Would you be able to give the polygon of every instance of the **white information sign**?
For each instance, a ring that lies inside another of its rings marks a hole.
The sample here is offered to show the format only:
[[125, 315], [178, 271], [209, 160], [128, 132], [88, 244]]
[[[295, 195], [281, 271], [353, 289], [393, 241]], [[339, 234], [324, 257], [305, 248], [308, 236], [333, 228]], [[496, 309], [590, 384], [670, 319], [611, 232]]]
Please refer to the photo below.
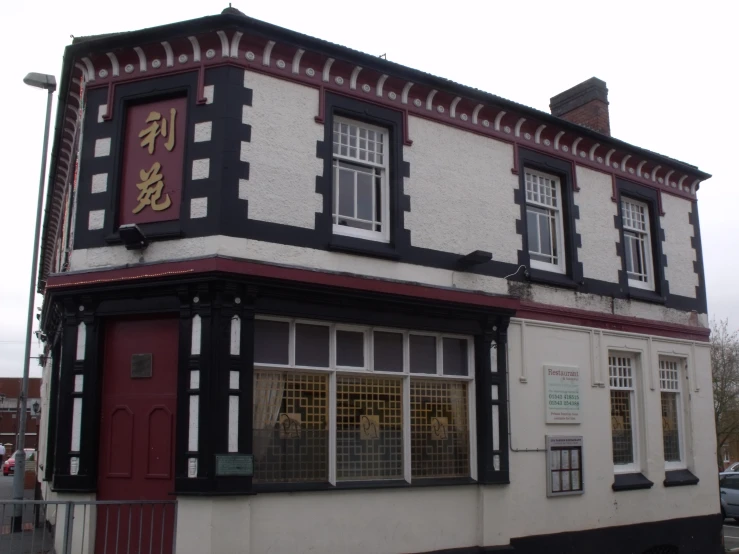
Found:
[[581, 424], [581, 417], [580, 379], [581, 369], [576, 367], [544, 365], [544, 370], [546, 413], [546, 424]]

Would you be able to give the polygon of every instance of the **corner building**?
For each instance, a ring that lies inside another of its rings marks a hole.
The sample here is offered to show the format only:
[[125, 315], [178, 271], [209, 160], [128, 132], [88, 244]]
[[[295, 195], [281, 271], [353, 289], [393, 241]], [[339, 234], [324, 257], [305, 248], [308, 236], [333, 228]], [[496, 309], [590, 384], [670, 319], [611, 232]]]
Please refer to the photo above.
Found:
[[[356, 51], [255, 20], [231, 8], [218, 15], [135, 32], [76, 39], [64, 56], [42, 247], [43, 330], [48, 337], [40, 452], [44, 494], [48, 500], [176, 500], [177, 519], [162, 523], [169, 535], [156, 552], [326, 553], [539, 552], [594, 553], [712, 553], [722, 551], [706, 303], [697, 202], [698, 186], [710, 176], [693, 166], [610, 137], [606, 83], [594, 78], [552, 98], [553, 115]], [[89, 510], [81, 550], [101, 552], [103, 519]]]

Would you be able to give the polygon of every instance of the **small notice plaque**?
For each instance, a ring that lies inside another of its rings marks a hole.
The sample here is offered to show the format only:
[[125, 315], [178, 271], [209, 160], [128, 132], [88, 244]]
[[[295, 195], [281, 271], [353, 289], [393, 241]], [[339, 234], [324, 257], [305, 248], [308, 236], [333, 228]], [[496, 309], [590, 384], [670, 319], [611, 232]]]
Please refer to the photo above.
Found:
[[553, 497], [578, 494], [584, 494], [582, 450], [583, 450], [583, 436], [546, 436], [547, 470], [547, 497]]
[[222, 454], [216, 456], [216, 476], [253, 476], [253, 456], [249, 455], [235, 454]]
[[131, 379], [152, 378], [152, 353], [146, 353], [144, 354], [133, 354], [131, 360]]

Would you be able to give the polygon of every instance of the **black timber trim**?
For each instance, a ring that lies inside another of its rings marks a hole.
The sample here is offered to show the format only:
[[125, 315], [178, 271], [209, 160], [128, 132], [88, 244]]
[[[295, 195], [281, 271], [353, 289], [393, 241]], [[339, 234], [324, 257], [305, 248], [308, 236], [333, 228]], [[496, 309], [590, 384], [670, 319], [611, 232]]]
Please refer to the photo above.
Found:
[[689, 222], [693, 227], [693, 236], [691, 239], [691, 244], [695, 251], [696, 257], [694, 264], [694, 270], [698, 277], [699, 283], [696, 287], [696, 297], [698, 304], [696, 311], [700, 313], [707, 313], [707, 297], [703, 257], [698, 204], [696, 199], [691, 202], [691, 211], [689, 214]]
[[[325, 97], [324, 139], [316, 144], [316, 156], [323, 161], [323, 175], [316, 178], [316, 192], [323, 196], [323, 211], [316, 214], [315, 229], [319, 241], [329, 248], [372, 256], [401, 258], [411, 247], [410, 231], [404, 228], [404, 213], [410, 211], [410, 197], [404, 194], [404, 177], [410, 177], [410, 168], [408, 163], [403, 161], [403, 113], [398, 111], [337, 94], [326, 92]], [[388, 175], [389, 209], [390, 241], [386, 243], [333, 234], [333, 123], [336, 116], [355, 120], [387, 129], [389, 146], [389, 170]]]
[[52, 362], [51, 373], [48, 392], [49, 401], [47, 419], [46, 454], [44, 464], [44, 481], [51, 481], [54, 473], [55, 461], [55, 454], [57, 430], [57, 413], [59, 402], [59, 382], [61, 363], [61, 340], [57, 340], [53, 345], [51, 350]]
[[[522, 236], [522, 249], [518, 251], [518, 264], [528, 267], [528, 279], [534, 282], [538, 282], [571, 288], [576, 288], [583, 283], [583, 265], [578, 260], [578, 248], [582, 246], [581, 236], [576, 231], [575, 221], [580, 219], [579, 206], [574, 202], [575, 183], [572, 163], [564, 160], [522, 148], [518, 148], [519, 180], [519, 188], [514, 191], [514, 203], [520, 206], [520, 219], [516, 221], [516, 233]], [[562, 195], [562, 213], [563, 241], [565, 253], [565, 274], [531, 268], [531, 263], [528, 245], [525, 173], [526, 168], [553, 175], [559, 178]], [[525, 274], [520, 274], [516, 277], [521, 280]]]
[[[514, 311], [362, 291], [349, 291], [332, 287], [239, 275], [203, 275], [190, 278], [179, 276], [164, 277], [143, 282], [110, 282], [64, 291], [49, 290], [49, 303], [65, 305], [65, 320], [61, 386], [54, 482], [55, 490], [93, 491], [97, 484], [95, 447], [100, 429], [94, 420], [82, 439], [90, 444], [86, 462], [79, 467], [88, 474], [73, 476], [68, 475], [72, 395], [77, 325], [82, 318], [92, 321], [87, 330], [103, 327], [106, 318], [178, 312], [180, 317], [175, 458], [175, 494], [213, 495], [230, 494], [252, 494], [251, 478], [215, 477], [215, 455], [227, 451], [227, 410], [221, 397], [232, 392], [228, 385], [229, 371], [236, 367], [240, 372], [240, 422], [239, 453], [251, 455], [251, 413], [253, 358], [253, 318], [255, 313], [370, 325], [385, 326], [471, 335], [475, 337], [487, 333], [483, 341], [490, 341], [492, 326], [503, 330]], [[200, 396], [199, 444], [197, 452], [188, 452], [189, 395], [195, 392]], [[85, 376], [85, 390], [96, 394], [85, 405], [85, 419], [99, 420], [100, 386]], [[238, 358], [230, 356], [230, 319], [237, 314], [242, 320], [241, 352]], [[99, 372], [103, 341], [88, 339], [85, 365]], [[192, 318], [195, 313], [201, 317], [202, 340], [200, 356], [191, 356]], [[187, 460], [190, 456], [198, 458], [198, 478], [187, 478]], [[411, 486], [464, 484], [467, 480], [446, 483], [432, 479], [418, 479]], [[200, 369], [200, 388], [196, 392], [189, 389], [191, 369]], [[490, 482], [507, 482], [507, 458], [502, 452], [501, 472]], [[505, 365], [505, 348], [498, 349], [499, 377]], [[506, 452], [506, 434], [501, 430], [501, 449]], [[501, 385], [501, 405], [505, 405], [505, 387]], [[505, 409], [501, 413], [501, 429], [506, 426]], [[85, 312], [79, 312], [80, 303], [85, 305]], [[495, 340], [501, 345], [500, 332]]]
[[[227, 209], [239, 203], [224, 200], [238, 197], [239, 178], [248, 178], [248, 166], [240, 163], [241, 142], [250, 140], [250, 126], [242, 123], [242, 104], [251, 104], [251, 91], [243, 86], [243, 69], [227, 66], [208, 69], [205, 73], [205, 85], [213, 85], [218, 92], [212, 104], [197, 104], [197, 83], [198, 75], [196, 71], [122, 84], [116, 87], [112, 104], [113, 118], [108, 121], [98, 122], [98, 106], [107, 102], [107, 89], [95, 89], [88, 92], [88, 105], [84, 125], [84, 140], [82, 145], [75, 240], [75, 249], [89, 248], [122, 243], [117, 230], [127, 108], [132, 105], [183, 96], [187, 97], [187, 115], [179, 124], [185, 124], [185, 137], [182, 174], [182, 196], [179, 217], [174, 220], [139, 225], [149, 239], [160, 240], [217, 234], [225, 231], [226, 221], [235, 224], [244, 218], [238, 212], [226, 213]], [[204, 197], [208, 199], [207, 217], [191, 219], [190, 214], [190, 200]], [[192, 162], [196, 159], [209, 159], [209, 176], [205, 179], [192, 180]], [[194, 124], [202, 122], [212, 122], [211, 141], [194, 142]], [[88, 215], [91, 210], [105, 210], [103, 230], [88, 230]], [[101, 173], [108, 173], [107, 190], [93, 195], [90, 186], [92, 176]], [[94, 157], [95, 143], [98, 138], [111, 138], [110, 156]]]
[[[507, 338], [508, 321], [503, 321], [491, 319], [484, 324], [482, 332], [475, 336], [475, 372], [476, 416], [478, 464], [478, 479], [481, 484], [509, 484], [507, 415], [507, 380], [508, 376], [506, 364]], [[493, 405], [498, 406], [498, 429], [494, 427], [492, 409]], [[491, 352], [494, 348], [497, 372], [492, 372], [491, 361]], [[498, 391], [498, 399], [492, 399], [492, 386], [496, 386]], [[499, 437], [498, 449], [494, 448], [493, 436]], [[498, 460], [497, 469], [495, 462], [496, 456]]]
[[[211, 174], [209, 179], [193, 182], [193, 194], [197, 196], [208, 196], [208, 217], [201, 220], [192, 220], [192, 226], [216, 216], [216, 221], [209, 222], [204, 228], [196, 230], [198, 236], [207, 234], [207, 228], [219, 226], [222, 234], [240, 237], [242, 230], [247, 224], [248, 202], [239, 198], [240, 181], [250, 179], [250, 162], [241, 160], [241, 146], [252, 141], [252, 129], [250, 124], [244, 123], [243, 106], [252, 106], [253, 90], [245, 87], [244, 78], [244, 69], [232, 65], [209, 70], [206, 74], [205, 84], [214, 86], [214, 96], [213, 103], [201, 107], [202, 114], [197, 115], [203, 121], [212, 120], [212, 136], [210, 141], [192, 144], [194, 148], [199, 150], [198, 157], [210, 157]], [[217, 189], [217, 195], [213, 194], [212, 188]]]
[[612, 491], [623, 491], [644, 489], [648, 489], [652, 487], [654, 483], [647, 478], [640, 472], [636, 472], [632, 473], [622, 473], [614, 474], [614, 481], [612, 485]]
[[[97, 362], [100, 350], [99, 327], [92, 317], [94, 309], [90, 296], [80, 296], [75, 298], [65, 298], [63, 303], [64, 319], [62, 338], [57, 421], [53, 466], [52, 489], [56, 491], [89, 491], [96, 489], [97, 477], [99, 418], [99, 399], [100, 395]], [[80, 426], [80, 451], [71, 451], [73, 410], [75, 398], [82, 398], [82, 410]], [[85, 341], [84, 360], [76, 360], [79, 324], [85, 322]], [[73, 390], [76, 375], [83, 375], [83, 390], [80, 394]], [[70, 461], [73, 456], [79, 458], [77, 475], [72, 475], [70, 471]]]
[[[665, 277], [664, 269], [668, 262], [667, 258], [663, 253], [662, 245], [665, 240], [665, 234], [660, 222], [660, 203], [658, 190], [618, 178], [616, 182], [617, 194], [617, 214], [614, 219], [614, 223], [619, 233], [619, 243], [617, 247], [617, 253], [621, 258], [622, 268], [619, 272], [619, 279], [622, 290], [628, 291], [628, 298], [641, 301], [667, 304], [669, 296], [669, 284]], [[644, 203], [649, 207], [649, 217], [653, 274], [655, 287], [653, 292], [629, 286], [624, 248], [624, 234], [622, 220], [622, 201], [623, 197]]]
[[[604, 145], [611, 145], [679, 169], [702, 180], [712, 177], [694, 166], [618, 140], [549, 114], [474, 88], [454, 83], [448, 80], [367, 54], [241, 15], [221, 14], [127, 33], [75, 39], [65, 50], [58, 97], [66, 99], [73, 84], [74, 65], [79, 56], [86, 56], [93, 50], [101, 52], [114, 51], [119, 48], [139, 46], [148, 42], [159, 43], [163, 36], [187, 36], [216, 29], [234, 29], [246, 34], [259, 36], [281, 43], [305, 45], [306, 49], [384, 74], [390, 74], [412, 82], [468, 98], [472, 101], [488, 103], [507, 111], [536, 119], [555, 127], [591, 138]], [[55, 134], [52, 144], [51, 163], [41, 246], [42, 267], [39, 278], [39, 287], [47, 279], [53, 249], [49, 244], [48, 229], [54, 209], [57, 173], [63, 146], [62, 139], [66, 114], [65, 103], [61, 103], [56, 115]]]
[[662, 484], [666, 487], [686, 486], [691, 485], [697, 485], [700, 479], [687, 469], [683, 469], [679, 470], [665, 471], [665, 478]]
[[[316, 191], [323, 196], [323, 213], [315, 213], [315, 230], [248, 218], [248, 200], [239, 199], [239, 181], [250, 179], [250, 165], [258, 160], [240, 160], [241, 143], [254, 140], [251, 127], [243, 122], [242, 109], [253, 102], [252, 90], [244, 86], [242, 69], [230, 65], [206, 70], [204, 83], [216, 87], [213, 104], [189, 106], [181, 220], [141, 225], [146, 234], [160, 239], [221, 234], [273, 243], [395, 260], [404, 263], [502, 278], [514, 273], [519, 265], [493, 260], [469, 267], [460, 267], [460, 260], [466, 253], [448, 252], [412, 246], [410, 231], [404, 228], [405, 213], [411, 210], [411, 199], [403, 192], [404, 178], [410, 176], [410, 165], [403, 160], [403, 125], [402, 112], [332, 93], [326, 93], [324, 136], [317, 144], [317, 156], [324, 161], [323, 176], [316, 176]], [[331, 167], [332, 121], [333, 113], [390, 128], [392, 145], [390, 175], [391, 205], [391, 242], [385, 243], [333, 234], [331, 219], [332, 172]], [[104, 97], [91, 96], [85, 122], [75, 248], [84, 248], [118, 243], [119, 239], [113, 229], [113, 186], [119, 172], [112, 159], [121, 155], [119, 144], [124, 123], [123, 92], [134, 94], [143, 83], [118, 86], [113, 122], [97, 123], [94, 102], [106, 102]], [[582, 263], [577, 260], [581, 237], [576, 231], [575, 221], [579, 216], [579, 208], [575, 201], [575, 178], [571, 162], [518, 147], [520, 168], [530, 167], [559, 175], [565, 200], [563, 223], [566, 242], [567, 274], [560, 274], [528, 268], [528, 278], [534, 283], [617, 298], [662, 303], [668, 308], [705, 313], [705, 286], [696, 298], [629, 289], [625, 276], [619, 273], [619, 282], [612, 283], [583, 277]], [[516, 223], [516, 232], [522, 234], [524, 245], [518, 255], [520, 263], [530, 266], [525, 228], [524, 184], [520, 184], [513, 200], [521, 205], [522, 217]], [[175, 77], [193, 87], [194, 72], [148, 81], [160, 95], [177, 90]], [[111, 227], [102, 231], [87, 231], [87, 214], [93, 208], [106, 210], [106, 224]], [[208, 197], [208, 216], [200, 219], [189, 219], [189, 201], [193, 197]], [[192, 130], [195, 122], [212, 121], [212, 136], [209, 142], [192, 143]], [[191, 181], [192, 159], [210, 158], [210, 175], [208, 179]], [[91, 175], [102, 172], [109, 173], [108, 191], [92, 195], [89, 189]], [[111, 157], [94, 158], [94, 139], [98, 137], [112, 137]], [[693, 244], [699, 234], [695, 208]], [[521, 271], [512, 280], [526, 279]], [[697, 256], [702, 268], [702, 252], [696, 250]], [[640, 187], [657, 195], [657, 190]], [[215, 182], [222, 182], [220, 187], [211, 186]], [[98, 94], [98, 88], [88, 94]], [[102, 199], [107, 195], [108, 205]]]

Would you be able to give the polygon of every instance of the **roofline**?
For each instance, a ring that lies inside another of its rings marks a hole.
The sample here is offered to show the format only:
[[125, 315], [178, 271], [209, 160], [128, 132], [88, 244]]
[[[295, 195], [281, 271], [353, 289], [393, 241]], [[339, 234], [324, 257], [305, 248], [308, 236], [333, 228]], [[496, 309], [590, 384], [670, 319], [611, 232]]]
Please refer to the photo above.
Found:
[[[499, 96], [362, 52], [294, 31], [244, 15], [218, 14], [134, 31], [78, 38], [65, 48], [60, 81], [54, 137], [51, 153], [52, 165], [50, 169], [45, 207], [41, 258], [44, 262], [47, 234], [57, 170], [58, 158], [63, 131], [64, 116], [75, 59], [93, 52], [107, 51], [148, 42], [160, 42], [162, 35], [176, 35], [180, 36], [225, 29], [249, 30], [297, 47], [309, 46], [328, 55], [344, 59], [383, 73], [393, 73], [408, 76], [409, 80], [435, 88], [457, 93], [472, 99], [497, 105], [604, 143], [635, 152], [645, 157], [659, 161], [696, 176], [702, 181], [711, 178], [711, 174], [702, 171], [695, 166], [611, 137], [544, 112]], [[43, 266], [39, 275], [38, 290], [43, 290]]]
[[171, 24], [112, 35], [104, 35], [100, 38], [90, 37], [68, 47], [75, 55], [95, 51], [138, 45], [148, 40], [158, 42], [163, 34], [188, 34], [210, 30], [220, 30], [224, 28], [253, 28], [270, 37], [279, 36], [283, 42], [301, 47], [310, 45], [321, 51], [360, 62], [363, 67], [376, 70], [382, 73], [395, 72], [411, 76], [410, 80], [436, 88], [458, 91], [470, 98], [494, 103], [523, 113], [591, 138], [637, 152], [647, 157], [655, 158], [663, 162], [689, 172], [704, 180], [712, 176], [700, 170], [696, 166], [634, 145], [576, 124], [542, 111], [504, 98], [499, 96], [362, 52], [294, 31], [244, 15], [218, 14]]

